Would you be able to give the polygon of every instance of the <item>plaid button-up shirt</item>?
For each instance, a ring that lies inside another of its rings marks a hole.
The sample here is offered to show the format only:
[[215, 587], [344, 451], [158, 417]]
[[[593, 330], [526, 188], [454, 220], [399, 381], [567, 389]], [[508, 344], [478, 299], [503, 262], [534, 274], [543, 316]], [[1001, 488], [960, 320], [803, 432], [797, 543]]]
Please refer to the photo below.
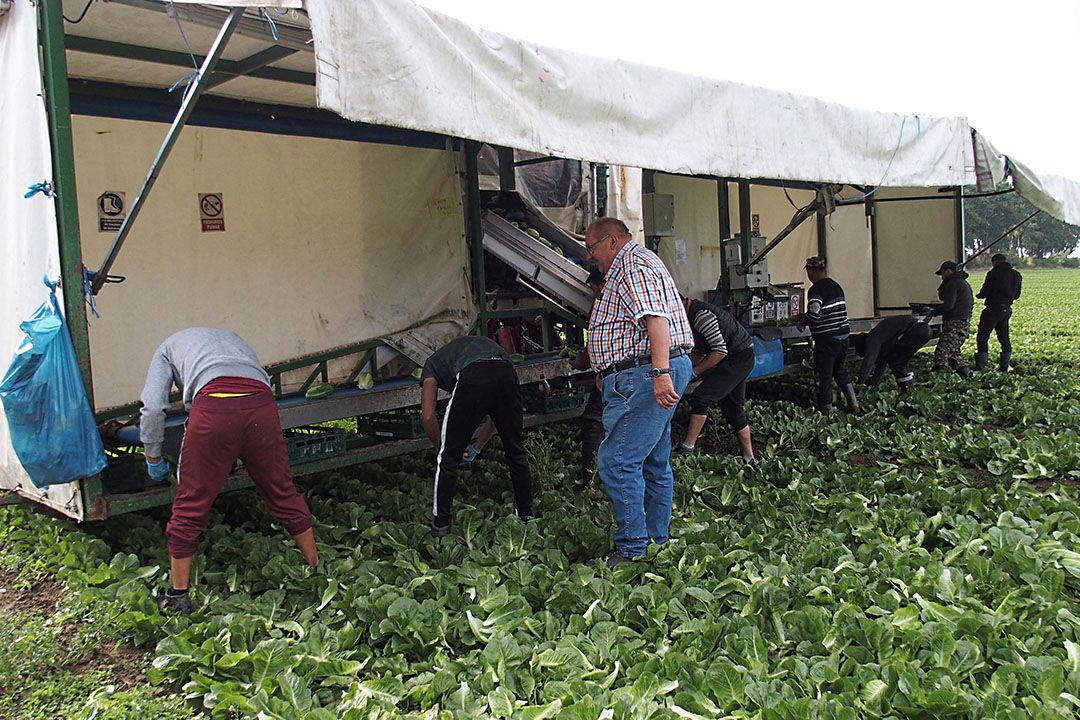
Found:
[[593, 369], [602, 370], [621, 360], [649, 354], [650, 350], [645, 316], [667, 317], [672, 346], [692, 346], [693, 340], [692, 331], [674, 281], [661, 261], [653, 252], [633, 243], [628, 243], [619, 251], [607, 273], [603, 296], [596, 302], [590, 319], [588, 345]]

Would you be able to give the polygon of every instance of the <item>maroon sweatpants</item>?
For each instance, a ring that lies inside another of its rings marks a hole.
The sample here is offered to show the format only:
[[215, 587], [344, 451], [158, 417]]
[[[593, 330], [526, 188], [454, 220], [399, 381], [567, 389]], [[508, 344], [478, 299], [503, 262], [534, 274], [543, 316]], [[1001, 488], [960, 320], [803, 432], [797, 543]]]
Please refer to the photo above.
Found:
[[179, 460], [177, 493], [173, 502], [171, 518], [166, 528], [168, 555], [178, 559], [194, 556], [200, 535], [206, 527], [211, 507], [236, 459], [241, 459], [259, 494], [272, 514], [291, 536], [311, 529], [312, 522], [309, 508], [293, 484], [288, 458], [274, 396], [267, 387], [263, 387], [248, 397], [212, 398], [204, 391], [195, 398], [187, 421]]

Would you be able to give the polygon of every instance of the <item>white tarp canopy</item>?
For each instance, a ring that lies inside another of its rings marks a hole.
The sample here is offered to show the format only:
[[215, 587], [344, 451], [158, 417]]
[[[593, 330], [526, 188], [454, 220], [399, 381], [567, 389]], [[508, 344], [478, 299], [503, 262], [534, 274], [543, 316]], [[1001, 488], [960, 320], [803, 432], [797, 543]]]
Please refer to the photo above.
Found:
[[964, 117], [935, 118], [864, 111], [799, 95], [538, 46], [479, 29], [405, 0], [306, 0], [315, 40], [318, 104], [354, 121], [436, 132], [556, 156], [688, 174], [800, 180], [891, 186], [966, 185], [974, 180], [970, 130]]
[[1040, 174], [1013, 157], [1002, 154], [986, 137], [974, 131], [974, 145], [979, 191], [996, 190], [1003, 180], [1010, 177], [1015, 190], [1037, 208], [1065, 222], [1080, 226], [1080, 182], [1056, 175]]

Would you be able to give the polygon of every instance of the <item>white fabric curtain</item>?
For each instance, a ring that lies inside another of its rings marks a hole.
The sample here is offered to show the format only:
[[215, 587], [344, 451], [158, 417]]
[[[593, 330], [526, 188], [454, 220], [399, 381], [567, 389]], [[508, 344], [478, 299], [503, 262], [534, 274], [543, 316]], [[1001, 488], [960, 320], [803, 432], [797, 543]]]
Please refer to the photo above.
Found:
[[931, 186], [968, 184], [974, 181], [970, 130], [964, 117], [935, 118], [864, 111], [803, 96], [542, 47], [485, 31], [403, 0], [307, 0], [315, 42], [319, 105], [352, 120], [440, 133], [562, 157], [688, 174], [823, 181], [891, 186]]

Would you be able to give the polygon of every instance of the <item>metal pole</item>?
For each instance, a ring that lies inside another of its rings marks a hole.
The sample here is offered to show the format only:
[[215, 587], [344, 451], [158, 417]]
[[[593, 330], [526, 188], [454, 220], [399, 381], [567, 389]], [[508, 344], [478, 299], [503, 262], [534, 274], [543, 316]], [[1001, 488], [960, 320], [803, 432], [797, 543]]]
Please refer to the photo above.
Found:
[[876, 213], [876, 202], [872, 197], [868, 197], [866, 201], [866, 212], [869, 217], [870, 229], [872, 275], [872, 285], [873, 313], [876, 318], [881, 309], [880, 298], [878, 232]]
[[956, 190], [954, 210], [955, 213], [956, 251], [956, 260], [959, 264], [964, 261], [966, 233], [965, 226], [963, 190], [962, 187], [957, 187]]
[[[740, 226], [740, 233], [742, 257], [749, 257], [752, 249], [751, 238], [752, 229], [751, 224], [751, 190], [749, 180], [738, 179], [738, 195]], [[743, 267], [749, 267], [752, 263], [747, 262]]]
[[233, 8], [221, 28], [211, 48], [198, 72], [198, 76], [186, 89], [180, 108], [153, 162], [147, 175], [126, 216], [100, 269], [95, 274], [91, 285], [94, 295], [98, 293], [107, 280], [107, 276], [140, 211], [179, 135], [194, 109], [196, 102], [210, 82], [212, 73], [220, 58], [229, 39], [243, 15], [243, 8]]
[[53, 174], [52, 182], [56, 192], [57, 225], [65, 317], [75, 350], [89, 406], [94, 407], [89, 345], [85, 305], [82, 288], [82, 252], [78, 216], [78, 200], [76, 186], [68, 78], [61, 2], [38, 2], [46, 109], [51, 139]]
[[500, 146], [496, 148], [498, 165], [500, 190], [504, 192], [512, 192], [516, 190], [516, 168], [514, 158], [514, 149]]
[[984, 247], [965, 261], [958, 264], [961, 268], [976, 258], [988, 251], [1004, 239], [1010, 234], [1025, 224], [1037, 215], [1041, 213], [1041, 210], [1036, 210], [1027, 217], [1006, 231], [995, 240]]
[[465, 157], [465, 170], [466, 224], [471, 255], [471, 271], [474, 297], [477, 313], [476, 335], [487, 336], [486, 317], [486, 279], [485, 275], [481, 200], [479, 186], [478, 153], [481, 145], [474, 141], [464, 141], [463, 150]]

